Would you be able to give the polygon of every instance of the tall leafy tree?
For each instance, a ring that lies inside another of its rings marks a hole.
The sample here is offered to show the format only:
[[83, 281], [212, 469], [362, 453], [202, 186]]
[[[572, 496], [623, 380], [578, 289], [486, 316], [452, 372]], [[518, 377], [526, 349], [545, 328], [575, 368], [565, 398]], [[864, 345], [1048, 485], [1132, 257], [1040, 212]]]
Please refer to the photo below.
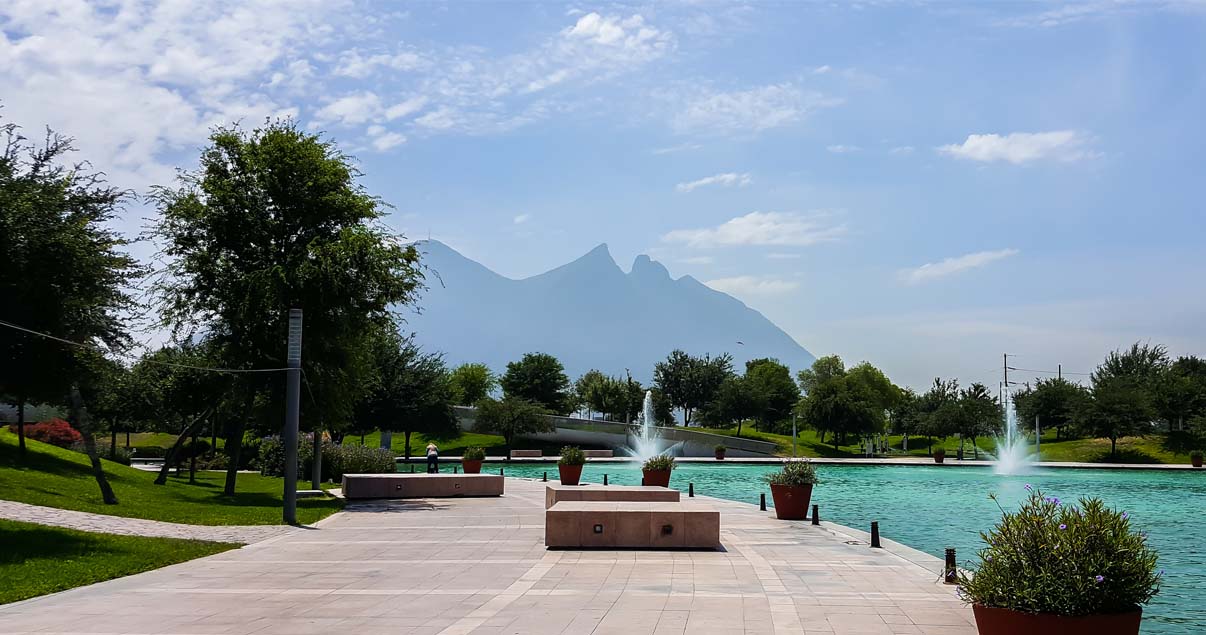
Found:
[[541, 404], [519, 397], [509, 395], [500, 400], [487, 398], [478, 403], [476, 409], [475, 430], [485, 433], [497, 434], [503, 436], [506, 449], [509, 453], [515, 437], [520, 435], [543, 432], [550, 432], [555, 428], [552, 420], [546, 415], [550, 414]]
[[920, 396], [918, 407], [920, 412], [921, 428], [927, 438], [929, 448], [932, 453], [933, 438], [945, 439], [959, 430], [962, 414], [959, 402], [959, 388], [958, 381], [954, 379], [946, 380], [936, 378], [928, 391]]
[[654, 371], [654, 384], [670, 401], [672, 405], [682, 411], [684, 425], [691, 425], [695, 411], [706, 406], [715, 396], [723, 382], [733, 374], [732, 359], [727, 353], [713, 358], [708, 354], [701, 357], [692, 356], [680, 350], [674, 350], [665, 361], [656, 363]]
[[[292, 121], [273, 121], [249, 132], [235, 127], [216, 128], [201, 155], [199, 171], [181, 173], [176, 187], [157, 187], [153, 196], [161, 215], [150, 234], [159, 242], [166, 266], [156, 283], [163, 322], [183, 336], [201, 328], [220, 344], [223, 366], [246, 370], [284, 367], [289, 308], [304, 309], [303, 366], [310, 395], [303, 417], [332, 425], [347, 421], [373, 370], [363, 341], [373, 330], [397, 320], [396, 308], [413, 303], [423, 280], [418, 251], [380, 225], [384, 205], [357, 183], [360, 173], [332, 142], [300, 130]], [[266, 393], [275, 410], [280, 411], [284, 374], [243, 373], [237, 387], [246, 412], [228, 432], [226, 448], [231, 460], [224, 492], [233, 495], [245, 420], [250, 418], [257, 394]]]
[[374, 335], [371, 342], [375, 373], [369, 394], [357, 407], [358, 429], [374, 427], [382, 430], [401, 431], [404, 435], [404, 457], [410, 459], [412, 434], [419, 433], [430, 439], [441, 440], [454, 438], [460, 434], [459, 421], [452, 407], [456, 388], [439, 355], [422, 352], [412, 340], [402, 338], [392, 329], [386, 329]]
[[1170, 361], [1165, 347], [1137, 341], [1129, 349], [1112, 351], [1090, 376], [1094, 385], [1111, 378], [1128, 378], [1140, 389], [1154, 395], [1155, 387], [1169, 367]]
[[124, 251], [128, 241], [108, 227], [125, 201], [126, 193], [111, 186], [85, 164], [66, 164], [72, 140], [48, 131], [42, 144], [28, 143], [13, 123], [0, 126], [4, 140], [0, 158], [0, 256], [5, 260], [0, 269], [0, 320], [11, 326], [0, 326], [0, 394], [11, 395], [17, 406], [20, 456], [24, 456], [24, 405], [32, 399], [71, 404], [73, 416], [85, 439], [96, 477], [106, 503], [116, 503], [95, 453], [93, 430], [80, 388], [86, 374], [90, 351], [13, 328], [11, 324], [97, 349], [124, 351], [130, 343], [121, 316], [137, 307], [127, 291], [142, 272], [135, 260]]
[[1167, 424], [1170, 433], [1185, 430], [1187, 422], [1206, 414], [1206, 360], [1193, 356], [1182, 356], [1172, 362], [1157, 383], [1153, 394], [1155, 406], [1159, 415]]
[[565, 414], [571, 410], [570, 397], [570, 382], [560, 361], [554, 356], [544, 353], [527, 353], [518, 361], [508, 363], [506, 372], [500, 382], [505, 396], [521, 398], [539, 404], [548, 411], [558, 414]]
[[498, 387], [498, 379], [487, 365], [479, 363], [464, 363], [452, 370], [450, 377], [455, 403], [459, 405], [470, 406], [491, 395]]
[[839, 356], [833, 355], [817, 358], [809, 368], [800, 370], [796, 376], [803, 394], [807, 394], [818, 386], [830, 380], [845, 376], [846, 372], [845, 365]]
[[996, 397], [992, 395], [986, 386], [977, 382], [959, 392], [959, 421], [957, 430], [960, 435], [960, 449], [963, 450], [964, 440], [971, 438], [974, 457], [978, 458], [977, 437], [990, 435], [999, 428], [1003, 417], [1003, 412]]
[[1082, 410], [1089, 395], [1085, 387], [1062, 378], [1036, 379], [1034, 386], [1013, 393], [1012, 398], [1017, 415], [1022, 425], [1033, 424], [1037, 418], [1040, 428], [1056, 428], [1058, 439], [1065, 436], [1075, 423], [1076, 413]]
[[709, 424], [720, 428], [736, 424], [736, 435], [740, 437], [744, 422], [749, 419], [755, 419], [765, 415], [768, 409], [765, 402], [765, 393], [757, 389], [748, 374], [744, 376], [729, 376], [718, 389], [715, 398], [702, 410], [701, 418]]
[[1156, 415], [1151, 396], [1139, 378], [1122, 375], [1105, 376], [1095, 381], [1091, 391], [1091, 397], [1078, 414], [1078, 422], [1082, 430], [1092, 436], [1109, 439], [1111, 443], [1111, 458], [1117, 458], [1117, 442], [1120, 437], [1140, 435], [1149, 429], [1148, 425]]
[[790, 417], [794, 407], [800, 398], [800, 391], [793, 379], [789, 368], [777, 360], [764, 358], [751, 360], [746, 363], [744, 379], [750, 390], [756, 395], [759, 411], [752, 415], [760, 429], [765, 432], [775, 431], [776, 426]]

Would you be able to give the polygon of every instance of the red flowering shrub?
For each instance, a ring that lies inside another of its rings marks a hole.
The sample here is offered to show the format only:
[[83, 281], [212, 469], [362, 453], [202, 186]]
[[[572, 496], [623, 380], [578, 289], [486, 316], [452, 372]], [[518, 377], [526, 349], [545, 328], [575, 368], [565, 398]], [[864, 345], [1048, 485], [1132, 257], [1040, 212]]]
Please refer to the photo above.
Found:
[[[73, 443], [82, 442], [82, 434], [76, 430], [66, 421], [56, 418], [34, 424], [27, 424], [24, 428], [25, 437], [61, 447], [70, 447]], [[17, 433], [17, 425], [9, 425], [10, 432]]]

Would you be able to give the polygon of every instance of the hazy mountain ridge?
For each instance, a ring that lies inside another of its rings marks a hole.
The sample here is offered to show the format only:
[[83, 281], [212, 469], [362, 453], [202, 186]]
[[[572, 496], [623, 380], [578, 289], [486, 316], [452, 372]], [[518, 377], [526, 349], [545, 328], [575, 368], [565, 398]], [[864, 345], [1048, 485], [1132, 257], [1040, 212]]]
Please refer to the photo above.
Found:
[[638, 256], [627, 274], [616, 264], [604, 243], [571, 262], [541, 274], [518, 280], [503, 277], [442, 243], [433, 240], [417, 242], [425, 265], [434, 271], [420, 300], [421, 314], [411, 316], [406, 326], [425, 349], [443, 352], [450, 365], [471, 361], [482, 362], [499, 372], [527, 352], [542, 351], [559, 357], [572, 379], [592, 368], [620, 376], [629, 368], [635, 380], [650, 381], [654, 364], [678, 348], [694, 354], [731, 354], [738, 368], [751, 358], [776, 357], [796, 370], [811, 364], [813, 356], [773, 323], [735, 298], [710, 288], [688, 275], [673, 280], [664, 266], [644, 255]]

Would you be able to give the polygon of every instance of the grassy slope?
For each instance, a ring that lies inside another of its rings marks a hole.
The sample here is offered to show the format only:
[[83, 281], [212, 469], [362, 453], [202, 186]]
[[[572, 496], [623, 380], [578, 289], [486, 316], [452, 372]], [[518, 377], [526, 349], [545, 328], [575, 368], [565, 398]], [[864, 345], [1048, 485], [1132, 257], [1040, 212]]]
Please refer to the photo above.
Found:
[[[153, 485], [155, 474], [104, 461], [104, 468], [120, 504], [112, 506], [103, 504], [85, 455], [27, 439], [29, 454], [23, 461], [18, 458], [16, 435], [3, 430], [0, 434], [0, 498], [32, 504], [120, 516], [202, 525], [242, 525], [277, 524], [281, 522], [282, 479], [251, 474], [239, 474], [235, 498], [222, 497], [224, 473], [199, 471], [197, 484], [189, 485], [186, 478], [169, 478], [166, 486]], [[303, 523], [314, 522], [338, 510], [342, 502], [329, 497], [298, 500], [298, 520]]]
[[0, 520], [0, 544], [8, 546], [0, 552], [0, 579], [5, 581], [0, 587], [0, 604], [7, 603], [132, 574], [224, 551], [239, 546], [231, 544], [160, 538], [151, 538], [91, 533], [19, 522]]

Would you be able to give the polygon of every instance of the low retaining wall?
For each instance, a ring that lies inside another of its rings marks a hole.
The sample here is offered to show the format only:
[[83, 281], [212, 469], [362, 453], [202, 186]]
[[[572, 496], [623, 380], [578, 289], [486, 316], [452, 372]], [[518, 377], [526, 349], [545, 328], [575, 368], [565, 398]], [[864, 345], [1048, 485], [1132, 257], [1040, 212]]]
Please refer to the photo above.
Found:
[[504, 489], [504, 477], [498, 475], [480, 474], [344, 474], [342, 484], [345, 499], [390, 498], [425, 498], [479, 496], [502, 496]]

